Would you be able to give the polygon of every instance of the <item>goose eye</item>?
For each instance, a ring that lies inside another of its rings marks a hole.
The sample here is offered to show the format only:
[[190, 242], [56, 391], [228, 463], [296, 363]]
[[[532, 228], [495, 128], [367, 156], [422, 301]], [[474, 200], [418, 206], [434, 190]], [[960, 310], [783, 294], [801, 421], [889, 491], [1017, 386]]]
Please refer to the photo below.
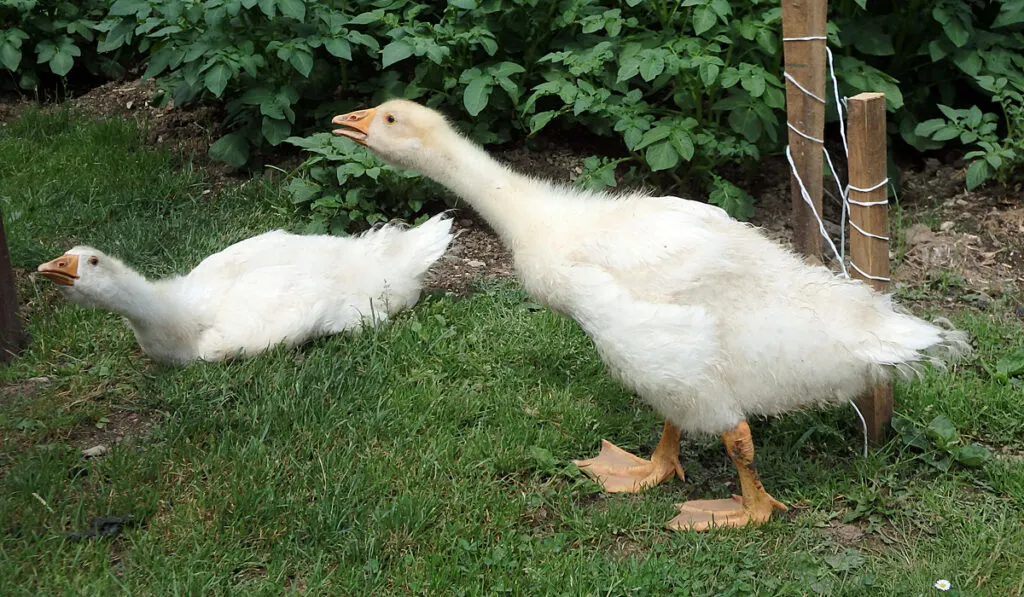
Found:
[[392, 114], [387, 114], [385, 117], [385, 121], [389, 124], [394, 124], [396, 121], [396, 117]]
[[97, 257], [91, 257], [88, 261], [89, 264], [94, 266], [98, 265], [99, 261]]

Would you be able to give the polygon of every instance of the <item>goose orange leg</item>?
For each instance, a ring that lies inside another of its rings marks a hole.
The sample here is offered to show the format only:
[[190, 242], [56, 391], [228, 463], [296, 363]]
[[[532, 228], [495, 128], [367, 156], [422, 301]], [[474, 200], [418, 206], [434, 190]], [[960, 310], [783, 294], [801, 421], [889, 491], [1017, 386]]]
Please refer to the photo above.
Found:
[[674, 476], [684, 479], [684, 471], [679, 461], [680, 429], [666, 420], [661, 439], [650, 460], [645, 460], [626, 451], [603, 439], [602, 449], [597, 457], [585, 460], [577, 460], [573, 462], [586, 474], [598, 482], [607, 493], [636, 493], [666, 481]]
[[687, 530], [704, 531], [717, 526], [729, 526], [738, 527], [750, 524], [760, 524], [768, 520], [775, 509], [786, 511], [786, 506], [769, 495], [760, 481], [753, 465], [754, 457], [754, 449], [749, 427], [745, 421], [741, 421], [735, 428], [722, 434], [722, 439], [728, 454], [738, 471], [742, 495], [720, 500], [694, 500], [677, 505], [681, 513], [666, 524], [669, 528], [677, 530]]

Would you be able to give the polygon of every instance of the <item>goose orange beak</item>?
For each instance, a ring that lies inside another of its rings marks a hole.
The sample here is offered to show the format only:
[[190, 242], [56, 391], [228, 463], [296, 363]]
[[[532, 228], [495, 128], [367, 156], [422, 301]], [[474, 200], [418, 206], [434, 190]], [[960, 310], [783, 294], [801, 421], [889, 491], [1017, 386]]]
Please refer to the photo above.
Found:
[[58, 285], [65, 286], [73, 286], [75, 280], [80, 278], [77, 273], [79, 256], [71, 254], [66, 254], [51, 261], [42, 264], [37, 267], [37, 271], [42, 275]]
[[341, 128], [333, 130], [333, 134], [347, 137], [352, 139], [365, 147], [369, 132], [369, 127], [374, 117], [376, 110], [374, 107], [368, 109], [360, 110], [337, 116], [332, 119], [332, 124], [340, 126]]

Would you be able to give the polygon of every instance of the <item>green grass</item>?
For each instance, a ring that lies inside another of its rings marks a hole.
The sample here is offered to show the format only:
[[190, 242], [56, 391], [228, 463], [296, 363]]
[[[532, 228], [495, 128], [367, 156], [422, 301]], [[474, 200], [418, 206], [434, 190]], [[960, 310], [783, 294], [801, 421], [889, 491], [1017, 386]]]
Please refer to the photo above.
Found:
[[[116, 316], [67, 305], [47, 282], [30, 278], [19, 287], [34, 344], [0, 374], [0, 589], [3, 595], [110, 594], [278, 595], [284, 590], [325, 595], [437, 594], [609, 595], [937, 595], [933, 582], [945, 577], [966, 595], [1020, 595], [1024, 576], [1024, 461], [1024, 424], [1021, 386], [997, 382], [981, 366], [1024, 344], [1024, 329], [998, 309], [953, 314], [977, 338], [977, 360], [895, 388], [900, 414], [923, 423], [942, 413], [970, 440], [1007, 452], [981, 468], [938, 471], [897, 439], [861, 458], [859, 428], [849, 407], [753, 422], [764, 484], [792, 509], [762, 527], [697, 534], [665, 531], [673, 503], [696, 497], [723, 497], [735, 490], [733, 470], [717, 441], [686, 439], [682, 446], [687, 482], [674, 481], [639, 496], [604, 496], [569, 463], [574, 458], [596, 454], [601, 437], [646, 454], [657, 442], [661, 423], [653, 412], [609, 380], [589, 342], [574, 324], [535, 307], [511, 284], [485, 285], [469, 299], [432, 296], [388, 327], [356, 338], [328, 337], [297, 350], [274, 350], [256, 359], [175, 369], [154, 365], [137, 350], [130, 332]], [[62, 112], [32, 113], [0, 129], [0, 199], [16, 267], [30, 269], [80, 241], [123, 256], [151, 276], [184, 270], [234, 240], [277, 226], [297, 226], [272, 184], [203, 195], [203, 172], [183, 172], [169, 155], [144, 148], [140, 132], [120, 122], [90, 122]], [[132, 515], [138, 523], [112, 539], [72, 542], [61, 533], [84, 528], [95, 515]], [[149, 430], [115, 445], [107, 457], [83, 460], [79, 447], [104, 440], [133, 416], [153, 423]], [[865, 533], [856, 542], [840, 533]], [[48, 376], [48, 385], [25, 381]]]

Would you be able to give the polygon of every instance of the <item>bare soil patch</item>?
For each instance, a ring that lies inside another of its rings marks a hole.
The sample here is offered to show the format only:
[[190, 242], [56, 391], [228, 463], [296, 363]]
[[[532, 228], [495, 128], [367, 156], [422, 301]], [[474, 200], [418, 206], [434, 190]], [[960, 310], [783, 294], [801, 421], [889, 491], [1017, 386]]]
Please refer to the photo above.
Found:
[[993, 187], [977, 192], [965, 191], [965, 168], [960, 164], [942, 165], [936, 160], [928, 160], [924, 169], [918, 172], [909, 173], [904, 182], [904, 208], [913, 222], [904, 229], [905, 256], [895, 272], [895, 279], [915, 287], [943, 275], [953, 274], [962, 280], [967, 290], [995, 297], [1007, 293], [1019, 294], [1024, 290], [1024, 194], [1020, 187]]
[[86, 450], [100, 446], [104, 446], [109, 449], [115, 445], [127, 440], [138, 440], [144, 438], [149, 432], [156, 419], [152, 413], [145, 411], [113, 408], [105, 417], [107, 421], [100, 428], [91, 423], [82, 425], [72, 430], [64, 443], [79, 449]]

